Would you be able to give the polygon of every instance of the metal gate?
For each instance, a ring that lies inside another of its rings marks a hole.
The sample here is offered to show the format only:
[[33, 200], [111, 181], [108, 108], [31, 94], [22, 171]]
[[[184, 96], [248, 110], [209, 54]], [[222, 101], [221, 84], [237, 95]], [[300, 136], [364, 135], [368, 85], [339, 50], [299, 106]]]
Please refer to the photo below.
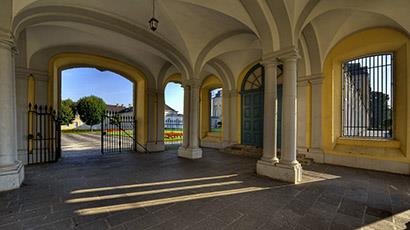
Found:
[[56, 111], [51, 107], [45, 106], [41, 106], [33, 105], [29, 104], [28, 115], [28, 127], [27, 131], [28, 135], [27, 142], [27, 164], [34, 164], [54, 162], [58, 161], [61, 155], [61, 145], [60, 134], [61, 128], [59, 120]]
[[144, 151], [148, 152], [144, 146], [140, 145], [137, 141], [137, 130], [135, 117], [132, 115], [125, 115], [118, 113], [112, 112], [108, 112], [104, 114], [101, 120], [101, 154], [108, 153], [128, 151], [138, 151], [138, 147]]

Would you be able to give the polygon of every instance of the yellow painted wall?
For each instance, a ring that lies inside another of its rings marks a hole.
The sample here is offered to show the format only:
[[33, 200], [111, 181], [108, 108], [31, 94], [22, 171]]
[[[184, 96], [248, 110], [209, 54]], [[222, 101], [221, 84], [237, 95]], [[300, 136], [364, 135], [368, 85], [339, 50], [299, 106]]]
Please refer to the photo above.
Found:
[[[217, 88], [223, 88], [223, 84], [221, 80], [217, 77], [213, 75], [210, 75], [203, 81], [201, 86], [200, 93], [200, 139], [206, 139], [212, 141], [219, 142], [217, 141], [222, 141], [223, 136], [224, 124], [223, 120], [226, 118], [222, 117], [222, 132], [210, 132], [210, 122], [209, 124], [210, 118], [210, 101], [209, 94], [210, 90]], [[221, 110], [224, 110], [223, 106]]]
[[[407, 79], [410, 75], [410, 42], [409, 37], [398, 31], [387, 28], [374, 28], [355, 33], [345, 38], [340, 42], [330, 51], [325, 60], [323, 68], [324, 79], [323, 82], [322, 118], [322, 147], [326, 154], [332, 154], [386, 160], [390, 160], [402, 162], [410, 162], [410, 155], [407, 147], [410, 140], [410, 129], [408, 120], [410, 119], [410, 106], [407, 104], [410, 98], [410, 83]], [[394, 116], [394, 140], [376, 140], [350, 139], [341, 137], [341, 129], [342, 119], [341, 114], [342, 98], [341, 100], [342, 89], [341, 85], [342, 63], [347, 60], [363, 56], [375, 54], [383, 52], [393, 52], [395, 60], [394, 63]]]
[[78, 53], [65, 53], [54, 56], [49, 62], [49, 87], [48, 104], [55, 108], [59, 108], [61, 100], [61, 71], [65, 69], [77, 67], [96, 67], [110, 70], [119, 74], [131, 81], [134, 85], [134, 109], [137, 122], [137, 133], [139, 134], [137, 138], [139, 143], [143, 144], [147, 143], [148, 118], [147, 99], [148, 101], [147, 92], [147, 83], [146, 78], [142, 72], [136, 68], [125, 63], [105, 57]]

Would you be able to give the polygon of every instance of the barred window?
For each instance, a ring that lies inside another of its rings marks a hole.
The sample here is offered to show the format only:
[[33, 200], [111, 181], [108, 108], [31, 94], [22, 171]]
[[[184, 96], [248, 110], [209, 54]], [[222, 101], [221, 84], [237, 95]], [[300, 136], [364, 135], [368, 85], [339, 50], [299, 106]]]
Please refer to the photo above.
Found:
[[376, 138], [381, 139], [388, 139], [393, 137], [392, 127], [393, 123], [393, 54], [379, 54], [360, 58], [345, 62], [342, 67], [342, 85], [343, 89], [342, 114], [342, 120], [343, 124], [342, 135], [345, 137]]

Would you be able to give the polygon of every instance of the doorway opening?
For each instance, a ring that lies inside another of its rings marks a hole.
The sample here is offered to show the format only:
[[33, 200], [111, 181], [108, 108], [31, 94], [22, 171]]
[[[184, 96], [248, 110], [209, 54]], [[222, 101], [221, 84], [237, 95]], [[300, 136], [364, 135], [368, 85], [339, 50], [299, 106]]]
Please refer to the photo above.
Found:
[[[132, 140], [135, 136], [134, 115], [134, 88], [133, 83], [124, 77], [112, 71], [88, 67], [77, 67], [61, 70], [61, 100], [60, 104], [61, 140], [62, 157], [73, 157], [81, 155], [98, 155], [109, 152], [120, 152], [123, 150], [131, 150], [134, 148]], [[128, 125], [123, 125], [125, 121]]]
[[164, 110], [164, 142], [167, 147], [167, 149], [180, 146], [183, 142], [183, 138], [184, 126], [183, 127], [184, 119], [184, 90], [181, 84], [176, 82], [170, 82], [166, 84], [164, 92], [165, 101]]

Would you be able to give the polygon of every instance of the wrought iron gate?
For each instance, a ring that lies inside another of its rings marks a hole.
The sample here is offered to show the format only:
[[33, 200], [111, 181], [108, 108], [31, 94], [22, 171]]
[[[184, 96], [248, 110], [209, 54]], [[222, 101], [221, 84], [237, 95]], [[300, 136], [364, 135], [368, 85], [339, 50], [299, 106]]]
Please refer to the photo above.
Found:
[[61, 155], [61, 145], [60, 134], [61, 128], [56, 111], [51, 107], [45, 106], [41, 106], [33, 105], [29, 104], [28, 115], [28, 127], [27, 131], [28, 135], [27, 142], [27, 164], [34, 164], [54, 162], [58, 161]]
[[113, 112], [107, 112], [101, 119], [101, 154], [112, 152], [133, 151], [138, 151], [137, 145], [142, 149], [147, 152], [144, 146], [140, 145], [137, 141], [137, 132], [136, 121], [133, 115], [125, 115]]

